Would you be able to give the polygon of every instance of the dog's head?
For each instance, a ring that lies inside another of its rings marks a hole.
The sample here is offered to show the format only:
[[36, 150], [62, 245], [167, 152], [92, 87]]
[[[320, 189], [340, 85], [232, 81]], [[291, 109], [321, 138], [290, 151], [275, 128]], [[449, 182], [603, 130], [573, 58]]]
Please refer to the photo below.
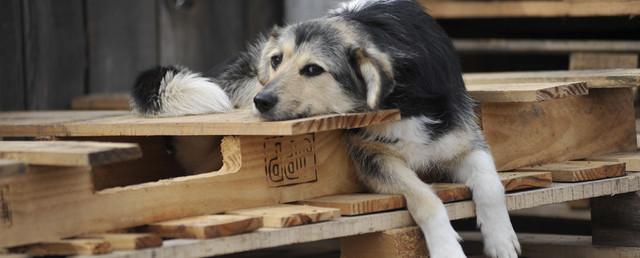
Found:
[[283, 120], [321, 114], [342, 113], [379, 109], [381, 99], [389, 93], [393, 87], [393, 72], [391, 59], [381, 51], [375, 48], [366, 36], [347, 21], [337, 18], [317, 20], [293, 25], [283, 28], [274, 28], [261, 53], [259, 64], [258, 78], [263, 87], [254, 99], [254, 107], [263, 117], [273, 120]]

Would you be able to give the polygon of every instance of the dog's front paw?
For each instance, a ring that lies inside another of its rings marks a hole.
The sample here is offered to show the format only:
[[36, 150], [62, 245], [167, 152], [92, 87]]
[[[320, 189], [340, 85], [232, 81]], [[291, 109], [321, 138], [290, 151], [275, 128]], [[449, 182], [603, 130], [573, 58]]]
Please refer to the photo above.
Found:
[[466, 258], [466, 256], [462, 250], [462, 248], [458, 242], [454, 241], [455, 242], [446, 243], [442, 243], [432, 247], [429, 251], [430, 256], [428, 257], [435, 258]]
[[499, 231], [489, 235], [485, 236], [484, 241], [484, 249], [485, 253], [488, 257], [495, 258], [517, 258], [520, 253], [520, 245], [516, 235], [512, 228], [507, 229]]

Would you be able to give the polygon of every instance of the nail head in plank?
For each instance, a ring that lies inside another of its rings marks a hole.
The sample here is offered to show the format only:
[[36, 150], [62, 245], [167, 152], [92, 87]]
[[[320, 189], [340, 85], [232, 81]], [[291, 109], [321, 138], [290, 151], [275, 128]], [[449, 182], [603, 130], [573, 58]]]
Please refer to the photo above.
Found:
[[[14, 176], [24, 174], [26, 171], [26, 166], [24, 163], [12, 160], [8, 160], [0, 159], [0, 178]], [[1, 142], [0, 142], [1, 145], [3, 143]]]
[[561, 98], [572, 96], [588, 95], [588, 87], [586, 82], [551, 82], [549, 83], [521, 83], [475, 84], [467, 84], [467, 89], [472, 97], [480, 102], [535, 102]]
[[626, 166], [626, 171], [631, 171], [636, 172], [640, 171], [640, 152], [636, 151], [637, 152], [626, 152], [609, 154], [591, 157], [586, 160], [597, 161], [622, 162], [624, 162]]
[[328, 207], [340, 209], [341, 215], [352, 216], [399, 209], [406, 207], [405, 198], [401, 195], [369, 194], [346, 194], [344, 195], [336, 195], [317, 198], [300, 202], [302, 204], [321, 207]]
[[64, 240], [41, 243], [9, 249], [14, 252], [26, 253], [35, 256], [58, 256], [81, 255], [88, 255], [107, 254], [112, 252], [112, 248], [109, 242], [99, 239], [72, 239], [68, 240]]
[[296, 205], [283, 204], [274, 206], [246, 209], [238, 210], [227, 212], [230, 214], [235, 214], [249, 216], [262, 216], [264, 227], [281, 228], [307, 224], [333, 220], [340, 217], [340, 210], [335, 208], [318, 207], [305, 205]]
[[618, 177], [626, 175], [625, 168], [625, 164], [621, 162], [589, 161], [569, 161], [557, 163], [547, 164], [543, 165], [526, 167], [518, 169], [517, 171], [547, 171], [552, 173], [553, 181], [556, 182], [580, 182], [614, 177]]
[[141, 150], [136, 144], [122, 143], [88, 142], [62, 141], [0, 141], [0, 158], [19, 161], [34, 165], [71, 166], [95, 166], [136, 159], [142, 156]]
[[168, 238], [191, 238], [206, 239], [240, 234], [254, 231], [263, 226], [262, 222], [262, 218], [256, 216], [234, 215], [208, 215], [155, 223], [145, 226], [145, 231]]
[[[249, 110], [237, 110], [229, 113], [173, 117], [151, 118], [144, 118], [125, 112], [115, 115], [117, 111], [68, 111], [46, 112], [46, 115], [40, 112], [8, 112], [0, 113], [0, 136], [148, 136], [211, 135], [295, 135], [341, 129], [351, 129], [401, 120], [399, 110], [385, 110], [374, 112], [350, 114], [334, 114], [282, 121], [267, 121], [255, 115]], [[71, 119], [78, 115], [84, 115], [85, 119]], [[52, 120], [50, 116], [58, 118]]]
[[606, 69], [602, 70], [586, 70], [564, 71], [546, 71], [524, 72], [507, 72], [485, 73], [468, 73], [463, 76], [466, 83], [471, 85], [478, 84], [520, 83], [566, 82], [587, 81], [589, 88], [617, 88], [636, 87], [640, 86], [640, 69]]
[[137, 250], [142, 249], [162, 246], [163, 241], [160, 237], [154, 234], [144, 233], [105, 233], [103, 234], [95, 234], [83, 236], [82, 238], [95, 238], [104, 240], [110, 243], [113, 249], [118, 251], [123, 250]]

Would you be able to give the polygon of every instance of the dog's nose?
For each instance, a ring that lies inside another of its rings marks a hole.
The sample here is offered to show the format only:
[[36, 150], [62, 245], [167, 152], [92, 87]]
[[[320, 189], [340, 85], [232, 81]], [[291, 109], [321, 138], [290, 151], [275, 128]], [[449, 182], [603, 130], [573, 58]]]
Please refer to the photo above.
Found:
[[263, 93], [259, 93], [254, 99], [254, 103], [257, 109], [262, 113], [268, 112], [270, 110], [277, 104], [278, 100], [277, 96], [271, 94]]

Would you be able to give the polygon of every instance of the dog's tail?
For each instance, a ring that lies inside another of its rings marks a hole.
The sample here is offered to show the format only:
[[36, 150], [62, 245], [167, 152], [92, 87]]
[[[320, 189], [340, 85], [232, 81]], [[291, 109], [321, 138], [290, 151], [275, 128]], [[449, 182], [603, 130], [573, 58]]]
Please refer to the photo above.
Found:
[[160, 66], [145, 71], [140, 74], [135, 83], [132, 93], [132, 98], [131, 103], [134, 111], [144, 116], [174, 116], [226, 112], [233, 110], [233, 106], [228, 96], [221, 87], [208, 78], [201, 76], [201, 74], [193, 72], [186, 68], [177, 66], [172, 66], [160, 67]]

